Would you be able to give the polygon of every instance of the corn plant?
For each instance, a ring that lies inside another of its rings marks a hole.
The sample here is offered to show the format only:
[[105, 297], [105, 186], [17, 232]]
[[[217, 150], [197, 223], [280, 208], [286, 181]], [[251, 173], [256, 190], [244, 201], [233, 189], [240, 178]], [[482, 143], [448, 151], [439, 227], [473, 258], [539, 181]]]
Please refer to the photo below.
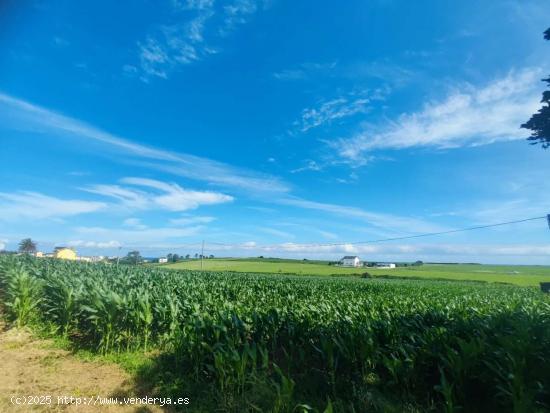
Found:
[[5, 272], [5, 294], [4, 303], [8, 310], [8, 314], [10, 319], [15, 322], [19, 328], [31, 322], [36, 315], [36, 310], [40, 302], [41, 298], [40, 294], [41, 284], [40, 280], [31, 276], [27, 270], [21, 265], [16, 265]]
[[319, 278], [213, 272], [181, 272], [143, 267], [119, 267], [105, 264], [83, 265], [79, 263], [24, 257], [0, 257], [0, 302], [7, 317], [21, 326], [36, 320], [56, 326], [61, 334], [78, 344], [102, 353], [139, 351], [161, 353], [173, 360], [169, 379], [176, 383], [194, 383], [217, 401], [221, 411], [321, 412], [404, 411], [463, 411], [542, 412], [550, 410], [550, 298], [533, 288], [443, 281]]

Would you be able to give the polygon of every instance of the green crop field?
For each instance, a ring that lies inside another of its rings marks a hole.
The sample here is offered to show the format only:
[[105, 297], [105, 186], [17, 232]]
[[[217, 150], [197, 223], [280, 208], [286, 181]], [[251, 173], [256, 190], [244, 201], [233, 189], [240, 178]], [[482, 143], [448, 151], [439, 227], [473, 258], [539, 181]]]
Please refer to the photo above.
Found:
[[0, 305], [6, 320], [16, 326], [29, 326], [65, 339], [75, 348], [144, 361], [137, 374], [152, 382], [153, 395], [191, 397], [191, 404], [183, 410], [193, 412], [419, 412], [545, 412], [550, 408], [550, 296], [533, 287], [431, 280], [271, 275], [212, 271], [169, 271], [159, 267], [90, 264], [24, 257], [0, 257]]
[[[420, 266], [411, 266], [392, 269], [360, 268], [344, 268], [336, 266], [329, 266], [328, 262], [312, 261], [256, 259], [205, 259], [202, 264], [205, 271], [226, 271], [268, 273], [277, 273], [303, 275], [358, 275], [367, 272], [374, 276], [407, 277], [419, 278], [480, 281], [508, 283], [525, 286], [537, 286], [541, 282], [550, 282], [550, 266], [514, 266], [467, 264], [427, 264]], [[189, 260], [171, 264], [162, 265], [162, 268], [171, 269], [200, 270], [201, 266], [200, 260]]]

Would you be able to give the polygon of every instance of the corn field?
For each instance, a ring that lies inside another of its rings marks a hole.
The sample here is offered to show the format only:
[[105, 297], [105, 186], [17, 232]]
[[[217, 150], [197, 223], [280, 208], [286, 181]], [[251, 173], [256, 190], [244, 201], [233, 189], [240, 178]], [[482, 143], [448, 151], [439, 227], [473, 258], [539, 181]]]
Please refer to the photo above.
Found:
[[142, 352], [161, 355], [170, 361], [170, 371], [163, 380], [176, 387], [194, 383], [196, 389], [202, 389], [202, 402], [195, 398], [197, 411], [207, 411], [214, 405], [217, 411], [306, 412], [550, 412], [550, 298], [536, 289], [499, 285], [435, 281], [415, 281], [298, 277], [227, 273], [166, 271], [153, 268], [74, 263], [43, 259], [0, 257], [0, 289], [2, 310], [7, 320], [18, 325], [46, 325], [78, 346], [84, 346], [100, 353]]

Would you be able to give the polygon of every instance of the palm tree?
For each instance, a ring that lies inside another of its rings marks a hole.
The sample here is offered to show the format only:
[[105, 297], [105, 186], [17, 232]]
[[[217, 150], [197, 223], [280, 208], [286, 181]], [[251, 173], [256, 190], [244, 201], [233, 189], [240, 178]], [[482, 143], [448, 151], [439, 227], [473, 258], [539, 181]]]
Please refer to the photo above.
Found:
[[36, 253], [37, 249], [37, 244], [29, 238], [27, 238], [22, 240], [19, 244], [19, 252], [21, 253], [32, 254]]

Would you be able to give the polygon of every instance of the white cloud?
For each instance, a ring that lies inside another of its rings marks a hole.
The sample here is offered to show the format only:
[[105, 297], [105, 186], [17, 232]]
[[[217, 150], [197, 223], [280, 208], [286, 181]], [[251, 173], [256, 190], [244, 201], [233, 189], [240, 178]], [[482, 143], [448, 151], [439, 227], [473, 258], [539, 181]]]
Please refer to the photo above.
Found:
[[386, 60], [379, 60], [377, 61], [361, 62], [353, 63], [342, 68], [342, 75], [354, 80], [368, 78], [373, 78], [381, 80], [385, 82], [389, 82], [394, 86], [400, 86], [410, 81], [415, 75], [413, 71]]
[[317, 230], [318, 233], [326, 239], [334, 240], [339, 238], [337, 234], [322, 230]]
[[130, 76], [136, 74], [138, 71], [137, 67], [133, 65], [126, 64], [124, 65], [123, 65], [122, 69], [124, 73]]
[[198, 224], [206, 224], [215, 221], [216, 219], [215, 217], [207, 216], [187, 216], [185, 217], [171, 219], [170, 222], [173, 225], [184, 226]]
[[289, 188], [287, 184], [276, 177], [237, 167], [193, 155], [172, 152], [135, 143], [109, 133], [80, 121], [5, 94], [0, 93], [0, 123], [4, 127], [25, 131], [77, 138], [103, 143], [123, 156], [144, 159], [143, 166], [167, 172], [192, 179], [211, 183], [216, 185], [235, 188], [254, 194], [260, 194], [288, 192]]
[[147, 229], [148, 227], [142, 223], [140, 219], [136, 218], [128, 218], [123, 221], [124, 226], [139, 230]]
[[130, 177], [121, 179], [121, 183], [134, 186], [153, 189], [153, 192], [133, 188], [123, 187], [116, 185], [95, 185], [81, 189], [99, 195], [115, 198], [120, 201], [124, 206], [137, 209], [150, 209], [154, 208], [163, 209], [171, 211], [183, 211], [197, 208], [202, 205], [211, 205], [230, 202], [234, 200], [232, 196], [217, 192], [188, 190], [174, 183], [166, 183], [158, 180]]
[[119, 241], [123, 247], [136, 246], [150, 246], [160, 242], [168, 242], [168, 246], [174, 240], [185, 238], [199, 234], [204, 227], [200, 225], [182, 228], [183, 227], [160, 227], [141, 229], [122, 229], [98, 227], [78, 227], [74, 229], [84, 241], [95, 241], [99, 238], [106, 239], [115, 239]]
[[252, 209], [250, 210], [258, 211], [264, 213], [269, 213], [271, 214], [277, 212], [277, 210], [272, 208], [260, 206], [246, 206], [247, 209]]
[[107, 249], [118, 248], [123, 245], [119, 242], [114, 240], [102, 242], [93, 241], [74, 240], [67, 242], [67, 245], [71, 247], [81, 247], [99, 249]]
[[307, 171], [319, 171], [323, 168], [320, 164], [313, 160], [307, 160], [305, 166], [294, 169], [289, 172], [294, 173], [295, 173]]
[[130, 208], [137, 209], [147, 209], [150, 205], [149, 195], [145, 192], [116, 185], [97, 184], [88, 187], [80, 188], [87, 192], [116, 199], [120, 201], [124, 205]]
[[21, 191], [13, 193], [0, 193], [0, 220], [23, 219], [40, 219], [66, 217], [71, 216], [98, 211], [105, 208], [106, 204], [102, 202], [96, 202], [81, 200], [70, 200], [57, 198], [34, 192]]
[[288, 232], [279, 230], [273, 228], [259, 227], [258, 230], [267, 234], [282, 238], [295, 238], [294, 235]]
[[[145, 40], [138, 43], [140, 66], [144, 74], [141, 79], [147, 82], [150, 77], [167, 78], [169, 73], [180, 66], [189, 64], [201, 60], [209, 55], [218, 53], [218, 48], [210, 45], [214, 38], [207, 39], [207, 22], [212, 26], [210, 32], [215, 33], [218, 37], [228, 35], [239, 25], [246, 23], [250, 15], [254, 14], [257, 9], [257, 0], [236, 0], [231, 4], [226, 5], [220, 10], [216, 10], [213, 0], [199, 1], [175, 2], [176, 19], [181, 20], [175, 24], [157, 26], [154, 32], [148, 34]], [[181, 22], [182, 18], [181, 13], [184, 13], [185, 21]], [[212, 18], [218, 13], [217, 19]], [[187, 17], [192, 14], [191, 19]]]
[[2, 242], [0, 242], [0, 251], [5, 250], [6, 247], [6, 243]]
[[324, 75], [329, 74], [336, 66], [337, 62], [335, 60], [334, 62], [324, 63], [303, 63], [294, 68], [290, 69], [284, 69], [278, 72], [273, 73], [273, 77], [279, 80], [285, 81], [289, 81], [302, 80], [310, 78], [311, 76], [319, 74]]
[[207, 45], [204, 36], [206, 22], [214, 15], [214, 1], [188, 1], [183, 4], [179, 2], [176, 3], [176, 11], [184, 11], [186, 15], [193, 13], [193, 17], [186, 22], [159, 26], [154, 33], [148, 35], [144, 42], [138, 42], [140, 66], [144, 74], [141, 79], [145, 81], [154, 76], [166, 79], [170, 71], [179, 66], [195, 62], [210, 54], [215, 53], [215, 49]]
[[224, 20], [224, 25], [220, 29], [220, 35], [226, 35], [232, 31], [236, 26], [246, 23], [249, 16], [253, 14], [257, 11], [258, 6], [256, 0], [235, 0], [233, 4], [227, 5], [224, 8], [225, 15]]
[[[337, 234], [324, 230], [319, 229], [313, 225], [306, 225], [303, 223], [298, 223], [292, 222], [287, 219], [283, 222], [278, 222], [275, 224], [284, 227], [293, 228], [295, 233], [303, 234], [308, 233], [319, 235], [326, 239], [333, 240], [340, 238]], [[338, 226], [340, 229], [342, 227]]]
[[[148, 37], [144, 43], [138, 43], [141, 68], [147, 75], [160, 77], [166, 79], [167, 77], [166, 69], [164, 67], [165, 64], [169, 63], [169, 57], [162, 44], [154, 38]], [[126, 71], [126, 73], [132, 73], [127, 71]]]
[[373, 227], [382, 229], [386, 231], [393, 231], [404, 234], [445, 231], [447, 228], [424, 221], [416, 218], [399, 216], [389, 214], [372, 212], [355, 207], [311, 201], [298, 198], [284, 198], [277, 201], [279, 204], [289, 205], [301, 208], [327, 212], [333, 214], [363, 221]]
[[53, 40], [53, 44], [58, 47], [66, 47], [70, 45], [71, 43], [67, 40], [66, 39], [59, 36], [54, 36]]
[[350, 138], [333, 141], [330, 145], [339, 151], [341, 156], [353, 162], [361, 163], [365, 152], [383, 149], [400, 149], [418, 147], [452, 148], [470, 145], [485, 145], [500, 141], [523, 139], [530, 133], [519, 128], [539, 106], [541, 69], [529, 68], [518, 71], [513, 71], [503, 78], [497, 79], [482, 87], [467, 85], [452, 91], [442, 101], [427, 103], [421, 111], [402, 115], [397, 120], [377, 127], [370, 125], [365, 127], [363, 131]]
[[199, 10], [208, 9], [212, 8], [214, 4], [214, 0], [189, 0], [182, 2], [180, 2], [176, 0], [174, 0], [174, 2], [179, 8], [186, 9], [194, 9]]
[[233, 196], [211, 191], [203, 191], [187, 190], [182, 188], [178, 185], [173, 183], [166, 183], [152, 179], [136, 178], [125, 178], [121, 181], [127, 184], [151, 188], [159, 191], [162, 194], [153, 198], [154, 203], [159, 206], [172, 211], [181, 211], [198, 208], [201, 205], [210, 205], [230, 202], [234, 200]]
[[314, 108], [307, 108], [302, 111], [301, 119], [293, 124], [302, 132], [306, 132], [311, 129], [330, 123], [336, 120], [354, 116], [354, 115], [367, 113], [371, 108], [372, 102], [384, 99], [387, 92], [383, 89], [378, 89], [374, 91], [354, 91], [330, 100], [321, 102], [319, 106]]
[[273, 75], [276, 79], [281, 80], [301, 80], [306, 79], [307, 75], [305, 71], [301, 69], [284, 69], [279, 72], [273, 73]]

